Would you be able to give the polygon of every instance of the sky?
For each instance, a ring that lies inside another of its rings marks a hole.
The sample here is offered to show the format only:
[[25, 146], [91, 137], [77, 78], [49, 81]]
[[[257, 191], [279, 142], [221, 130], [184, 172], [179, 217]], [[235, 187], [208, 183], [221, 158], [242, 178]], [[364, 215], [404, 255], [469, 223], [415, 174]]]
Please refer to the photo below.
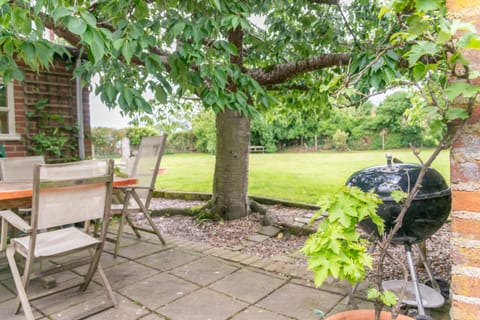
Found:
[[90, 94], [90, 117], [91, 127], [104, 127], [115, 128], [119, 129], [128, 127], [128, 119], [121, 116], [119, 107], [115, 109], [111, 110], [102, 103], [101, 99], [92, 92]]

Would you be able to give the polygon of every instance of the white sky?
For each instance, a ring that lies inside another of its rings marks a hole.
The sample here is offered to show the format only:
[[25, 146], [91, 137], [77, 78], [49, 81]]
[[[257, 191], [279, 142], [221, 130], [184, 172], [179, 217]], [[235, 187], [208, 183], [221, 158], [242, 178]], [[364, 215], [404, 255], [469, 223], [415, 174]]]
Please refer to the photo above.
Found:
[[128, 119], [122, 117], [118, 108], [111, 110], [103, 104], [99, 97], [95, 96], [95, 93], [90, 93], [90, 117], [91, 127], [99, 127], [120, 128], [124, 128], [128, 127]]

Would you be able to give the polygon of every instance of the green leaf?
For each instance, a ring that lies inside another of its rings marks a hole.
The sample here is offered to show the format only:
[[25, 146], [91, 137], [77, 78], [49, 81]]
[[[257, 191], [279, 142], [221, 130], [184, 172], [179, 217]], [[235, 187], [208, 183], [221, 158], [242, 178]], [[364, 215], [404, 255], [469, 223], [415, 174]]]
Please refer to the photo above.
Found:
[[452, 121], [458, 119], [464, 120], [469, 118], [469, 114], [467, 110], [460, 108], [454, 108], [452, 107], [447, 110], [446, 116], [448, 120], [448, 121]]
[[100, 61], [103, 57], [104, 56], [105, 48], [104, 42], [101, 36], [100, 36], [98, 32], [94, 32], [96, 33], [93, 33], [93, 42], [90, 48], [96, 62]]
[[439, 48], [435, 43], [424, 41], [420, 41], [415, 45], [413, 46], [411, 50], [407, 53], [409, 65], [412, 67], [422, 56], [427, 55], [434, 55], [438, 52]]
[[392, 291], [386, 290], [385, 290], [382, 295], [381, 299], [383, 303], [387, 306], [392, 306], [396, 304], [398, 299], [396, 295]]
[[427, 70], [424, 64], [422, 63], [416, 63], [413, 69], [413, 75], [415, 80], [418, 81], [423, 79], [426, 74]]
[[415, 2], [417, 10], [422, 11], [424, 11], [437, 10], [441, 8], [442, 2], [441, 0], [415, 0]]
[[391, 196], [395, 202], [400, 203], [408, 197], [408, 193], [405, 192], [400, 190], [394, 190], [391, 192]]
[[53, 18], [55, 23], [57, 23], [59, 19], [63, 18], [64, 17], [69, 16], [71, 15], [71, 11], [64, 7], [56, 7], [52, 12], [52, 18]]
[[130, 64], [130, 62], [132, 58], [134, 51], [133, 53], [134, 48], [131, 42], [132, 41], [125, 41], [123, 46], [122, 49], [122, 54], [127, 64]]
[[461, 95], [466, 98], [471, 98], [475, 96], [478, 92], [480, 89], [480, 87], [475, 85], [470, 84], [465, 82], [453, 82], [445, 90], [446, 95], [449, 100], [452, 101], [457, 97]]
[[70, 31], [75, 34], [80, 35], [82, 35], [85, 31], [87, 29], [87, 25], [83, 19], [74, 17], [71, 17], [68, 21], [67, 27], [69, 31]]
[[452, 35], [449, 33], [445, 31], [440, 31], [437, 36], [437, 37], [435, 41], [436, 44], [441, 45], [446, 44], [451, 39]]
[[367, 299], [371, 300], [375, 300], [379, 298], [381, 296], [381, 292], [375, 288], [369, 288], [367, 291]]
[[21, 46], [22, 51], [27, 60], [28, 61], [33, 62], [35, 59], [36, 55], [36, 51], [35, 47], [32, 43], [28, 42], [23, 42]]
[[170, 28], [169, 33], [172, 38], [174, 38], [184, 30], [186, 25], [185, 22], [181, 21], [180, 21], [176, 23]]
[[158, 85], [155, 89], [155, 97], [159, 103], [165, 104], [167, 101], [167, 95], [165, 91], [162, 86]]
[[221, 11], [222, 6], [220, 1], [218, 0], [209, 0], [210, 3], [219, 11]]
[[480, 36], [476, 34], [475, 34], [468, 37], [468, 41], [465, 43], [463, 47], [467, 49], [480, 49]]
[[96, 27], [97, 23], [97, 21], [96, 17], [89, 12], [81, 12], [81, 16], [85, 21], [87, 24], [93, 27]]
[[91, 46], [93, 43], [93, 37], [94, 31], [92, 31], [93, 29], [89, 26], [87, 26], [87, 28], [83, 34], [81, 36], [82, 40], [86, 42], [87, 44]]
[[125, 41], [125, 39], [121, 38], [118, 39], [113, 42], [113, 45], [114, 49], [119, 50], [121, 49]]
[[[35, 3], [34, 11], [35, 15], [38, 15], [42, 8], [44, 4], [45, 0], [36, 0]], [[4, 5], [3, 4], [1, 0], [0, 2], [0, 6]]]

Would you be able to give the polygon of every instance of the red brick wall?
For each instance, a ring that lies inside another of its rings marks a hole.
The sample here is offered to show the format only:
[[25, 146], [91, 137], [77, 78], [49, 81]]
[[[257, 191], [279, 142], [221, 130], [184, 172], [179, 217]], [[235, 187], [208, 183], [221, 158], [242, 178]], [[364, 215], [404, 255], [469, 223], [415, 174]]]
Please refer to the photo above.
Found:
[[[460, 134], [451, 149], [451, 183], [453, 195], [451, 248], [454, 265], [452, 267], [452, 320], [480, 320], [480, 106], [476, 106], [472, 115], [465, 127], [461, 128]], [[450, 16], [469, 22], [473, 21], [477, 23], [477, 31], [480, 26], [480, 0], [447, 0]], [[465, 51], [465, 56], [471, 61], [470, 70], [480, 70], [480, 51]]]
[[[0, 144], [4, 145], [7, 157], [14, 157], [32, 155], [33, 151], [29, 148], [27, 140], [28, 131], [35, 132], [36, 126], [31, 120], [29, 124], [29, 129], [27, 129], [28, 120], [26, 116], [26, 103], [32, 102], [32, 97], [25, 96], [25, 83], [14, 81], [14, 97], [15, 113], [16, 133], [22, 138], [19, 140], [2, 140], [0, 137]], [[34, 77], [44, 80], [47, 74], [57, 73], [62, 76], [57, 80], [59, 84], [68, 85], [68, 92], [71, 92], [70, 97], [70, 106], [69, 111], [73, 117], [72, 121], [76, 124], [77, 120], [76, 101], [76, 92], [75, 81], [72, 77], [72, 72], [67, 66], [65, 61], [57, 59], [54, 66], [48, 71], [42, 71], [38, 74], [32, 72], [24, 64], [18, 63], [25, 71], [27, 79]], [[85, 142], [85, 158], [91, 157], [90, 121], [89, 104], [89, 92], [85, 87], [83, 90], [84, 128]], [[46, 84], [38, 90], [48, 90], [50, 85]], [[49, 78], [49, 84], [55, 85], [56, 81]], [[48, 161], [52, 156], [46, 155]], [[38, 95], [34, 98], [40, 98], [42, 95]], [[56, 109], [52, 112], [59, 112]], [[79, 156], [77, 154], [72, 156]]]

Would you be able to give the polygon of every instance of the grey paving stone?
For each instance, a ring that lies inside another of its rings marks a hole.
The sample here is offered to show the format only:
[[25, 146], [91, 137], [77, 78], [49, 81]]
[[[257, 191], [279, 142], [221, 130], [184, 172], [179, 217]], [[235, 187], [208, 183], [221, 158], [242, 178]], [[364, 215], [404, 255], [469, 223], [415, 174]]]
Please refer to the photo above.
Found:
[[183, 266], [172, 270], [171, 273], [188, 280], [203, 286], [207, 285], [217, 280], [222, 278], [238, 269], [238, 267], [232, 265], [225, 262], [221, 260], [207, 257], [205, 257]]
[[[79, 276], [73, 272], [69, 271], [65, 271], [63, 272], [54, 274], [57, 286], [54, 289], [71, 285], [74, 283], [79, 283], [83, 282], [83, 278]], [[28, 292], [31, 294], [36, 294], [45, 292], [47, 289], [44, 288], [42, 281], [39, 279], [35, 279], [30, 282]], [[16, 294], [16, 290], [13, 278], [12, 278], [2, 281], [3, 284]]]
[[148, 315], [137, 320], [165, 320], [167, 319], [163, 317], [155, 314], [152, 314]]
[[3, 280], [10, 278], [11, 278], [11, 274], [6, 258], [3, 254], [1, 257], [0, 255], [0, 281]]
[[[159, 244], [155, 244], [144, 242], [139, 242], [131, 246], [121, 247], [119, 250], [118, 255], [129, 259], [136, 259], [145, 256], [147, 256], [152, 254], [167, 249], [163, 245]], [[106, 251], [113, 253], [113, 248], [107, 247]]]
[[[146, 315], [149, 311], [135, 304], [124, 297], [116, 294], [117, 303], [116, 307], [111, 307], [99, 313], [90, 315], [87, 319], [90, 320], [102, 320], [109, 319], [128, 320], [135, 319], [143, 315]], [[107, 307], [110, 303], [110, 301], [106, 295], [99, 296], [94, 299], [88, 299], [70, 308], [55, 313], [48, 316], [53, 320], [64, 320], [73, 319], [74, 317], [84, 313], [90, 313], [94, 308], [101, 307]]]
[[203, 320], [207, 319], [212, 320], [224, 320], [232, 316], [249, 305], [206, 288], [203, 289], [196, 291], [157, 310], [161, 314], [172, 320]]
[[326, 316], [331, 316], [340, 312], [355, 309], [374, 309], [374, 307], [373, 302], [362, 299], [354, 298], [354, 302], [357, 306], [357, 308], [356, 308], [352, 305], [347, 304], [347, 298], [345, 298], [339, 302]]
[[318, 315], [314, 315], [313, 311], [314, 309], [325, 310], [330, 310], [342, 300], [344, 296], [298, 285], [292, 284], [288, 284], [280, 288], [258, 303], [256, 305], [269, 310], [275, 312], [298, 319], [307, 320], [318, 320]]
[[138, 262], [159, 270], [166, 271], [180, 266], [188, 263], [195, 260], [199, 259], [201, 256], [176, 249], [167, 249], [169, 250], [162, 251], [137, 260]]
[[282, 230], [278, 228], [273, 226], [263, 226], [261, 230], [257, 233], [270, 237], [273, 237], [277, 235], [277, 234]]
[[[113, 254], [111, 254], [107, 252], [103, 252], [100, 261], [101, 265], [105, 272], [108, 272], [107, 269], [119, 264], [127, 262], [128, 260], [119, 256], [116, 257], [118, 258], [114, 258]], [[85, 275], [88, 270], [89, 265], [86, 265], [79, 268], [76, 268], [75, 271], [78, 272], [83, 275], [84, 273]]]
[[198, 286], [166, 273], [162, 273], [137, 282], [121, 289], [120, 293], [135, 301], [137, 301], [150, 309], [156, 309], [198, 288]]
[[245, 269], [242, 269], [211, 285], [211, 288], [225, 293], [238, 299], [252, 303], [253, 303], [264, 297], [285, 283], [286, 281], [264, 274]]
[[[51, 317], [55, 316], [58, 317], [64, 311], [74, 307], [80, 304], [86, 304], [89, 306], [97, 305], [103, 303], [107, 300], [105, 290], [100, 286], [94, 283], [91, 283], [86, 291], [81, 291], [76, 287], [55, 294], [32, 302], [31, 305], [42, 312], [44, 314]], [[62, 319], [72, 319], [72, 315], [67, 318]]]
[[237, 315], [232, 318], [232, 320], [289, 320], [292, 318], [288, 318], [284, 316], [277, 314], [267, 310], [256, 307], [253, 306], [243, 311]]
[[[16, 307], [17, 301], [16, 299], [13, 299], [0, 303], [0, 319], [5, 320], [25, 320], [25, 317], [22, 311], [18, 314], [14, 314]], [[35, 319], [44, 319], [40, 313], [36, 309], [32, 307], [32, 309]]]
[[15, 298], [16, 296], [12, 291], [8, 289], [0, 283], [0, 302], [2, 302], [11, 299]]
[[269, 239], [269, 237], [264, 235], [258, 234], [251, 234], [247, 239], [251, 241], [259, 243], [260, 242], [262, 242], [268, 239]]
[[149, 313], [149, 311], [144, 307], [134, 303], [126, 298], [120, 295], [116, 294], [117, 304], [115, 308], [111, 308], [104, 311], [88, 318], [88, 320], [104, 320], [108, 319], [123, 320], [132, 320], [137, 319]]
[[[129, 261], [112, 267], [106, 270], [106, 275], [113, 289], [123, 288], [124, 287], [150, 277], [159, 273], [159, 271], [140, 264], [133, 261]], [[93, 278], [97, 281], [101, 281], [97, 273]]]

